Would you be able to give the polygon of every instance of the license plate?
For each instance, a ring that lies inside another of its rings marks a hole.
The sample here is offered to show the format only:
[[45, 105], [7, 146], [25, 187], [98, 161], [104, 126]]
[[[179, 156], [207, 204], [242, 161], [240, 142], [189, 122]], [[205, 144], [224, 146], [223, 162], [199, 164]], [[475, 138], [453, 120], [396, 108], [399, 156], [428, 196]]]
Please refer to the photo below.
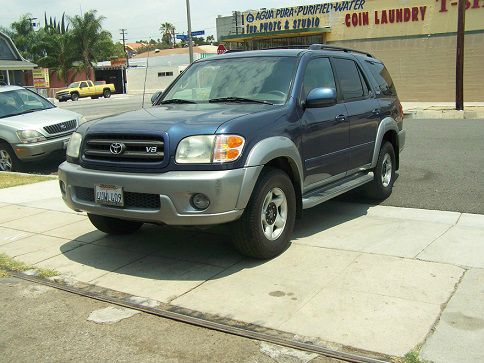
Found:
[[63, 149], [67, 149], [68, 143], [69, 143], [69, 139], [65, 140], [63, 140]]
[[111, 185], [106, 185], [102, 184], [100, 185], [95, 185], [95, 202], [98, 204], [114, 206], [118, 206], [120, 207], [124, 206], [124, 199], [123, 188], [119, 186]]

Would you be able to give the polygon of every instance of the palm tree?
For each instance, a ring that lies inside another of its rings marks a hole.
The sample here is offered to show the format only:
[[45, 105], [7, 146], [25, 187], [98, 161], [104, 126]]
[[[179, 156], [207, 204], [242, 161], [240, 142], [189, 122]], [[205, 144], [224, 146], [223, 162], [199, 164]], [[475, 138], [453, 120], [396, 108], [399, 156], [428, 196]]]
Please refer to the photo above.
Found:
[[169, 45], [174, 47], [175, 43], [175, 28], [173, 24], [167, 22], [161, 24], [160, 29], [159, 29], [162, 35], [162, 39], [164, 40], [166, 39], [167, 40]]
[[102, 29], [102, 23], [105, 17], [96, 15], [97, 11], [95, 10], [90, 10], [81, 16], [69, 17], [69, 19], [71, 26], [72, 38], [77, 48], [78, 58], [80, 58], [80, 68], [86, 72], [88, 76], [93, 66], [93, 62], [96, 62], [101, 51], [102, 54], [102, 44], [105, 44], [106, 39], [112, 39], [110, 33]]

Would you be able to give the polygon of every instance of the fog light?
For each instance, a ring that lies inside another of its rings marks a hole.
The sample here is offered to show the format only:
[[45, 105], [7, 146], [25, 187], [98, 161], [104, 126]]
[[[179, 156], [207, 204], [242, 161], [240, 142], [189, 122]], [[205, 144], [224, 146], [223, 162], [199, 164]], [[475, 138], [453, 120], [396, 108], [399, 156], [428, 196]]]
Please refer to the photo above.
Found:
[[208, 208], [210, 204], [210, 200], [209, 199], [206, 195], [199, 193], [196, 194], [191, 197], [191, 202], [192, 204], [196, 209], [203, 210]]
[[66, 187], [64, 182], [63, 181], [59, 181], [60, 189], [63, 195], [67, 194], [66, 193]]

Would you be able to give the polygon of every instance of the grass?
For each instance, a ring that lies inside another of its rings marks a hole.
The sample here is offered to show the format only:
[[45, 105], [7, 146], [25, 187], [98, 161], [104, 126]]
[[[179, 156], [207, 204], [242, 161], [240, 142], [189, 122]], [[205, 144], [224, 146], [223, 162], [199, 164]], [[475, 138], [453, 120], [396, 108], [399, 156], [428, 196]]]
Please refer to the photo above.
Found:
[[0, 277], [5, 277], [9, 276], [9, 272], [23, 272], [29, 270], [34, 270], [37, 276], [45, 278], [51, 277], [59, 275], [59, 273], [52, 269], [40, 268], [34, 267], [23, 262], [17, 261], [3, 253], [0, 253]]
[[0, 172], [0, 189], [7, 188], [15, 186], [35, 183], [45, 181], [53, 180], [54, 177], [38, 175], [30, 175], [11, 173], [4, 172]]
[[403, 359], [402, 363], [429, 363], [429, 361], [424, 360], [420, 358], [419, 353], [417, 350], [413, 350], [413, 351], [407, 353], [403, 358]]

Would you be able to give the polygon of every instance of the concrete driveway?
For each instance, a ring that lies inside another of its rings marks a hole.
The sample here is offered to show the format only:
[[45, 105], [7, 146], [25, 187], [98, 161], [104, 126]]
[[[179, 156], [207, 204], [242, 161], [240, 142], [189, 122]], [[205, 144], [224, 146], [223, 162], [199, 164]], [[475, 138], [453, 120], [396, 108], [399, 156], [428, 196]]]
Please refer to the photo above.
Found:
[[55, 269], [68, 278], [197, 311], [288, 332], [338, 349], [344, 346], [394, 356], [401, 356], [423, 344], [422, 354], [424, 358], [439, 361], [484, 361], [484, 348], [476, 342], [484, 341], [484, 216], [460, 213], [334, 202], [330, 202], [308, 211], [297, 224], [292, 246], [278, 258], [264, 262], [245, 259], [235, 252], [230, 245], [229, 227], [204, 232], [145, 225], [139, 233], [121, 237], [110, 237], [94, 229], [84, 214], [72, 212], [64, 206], [59, 194], [57, 181], [41, 183], [0, 190], [0, 251], [27, 263]]

